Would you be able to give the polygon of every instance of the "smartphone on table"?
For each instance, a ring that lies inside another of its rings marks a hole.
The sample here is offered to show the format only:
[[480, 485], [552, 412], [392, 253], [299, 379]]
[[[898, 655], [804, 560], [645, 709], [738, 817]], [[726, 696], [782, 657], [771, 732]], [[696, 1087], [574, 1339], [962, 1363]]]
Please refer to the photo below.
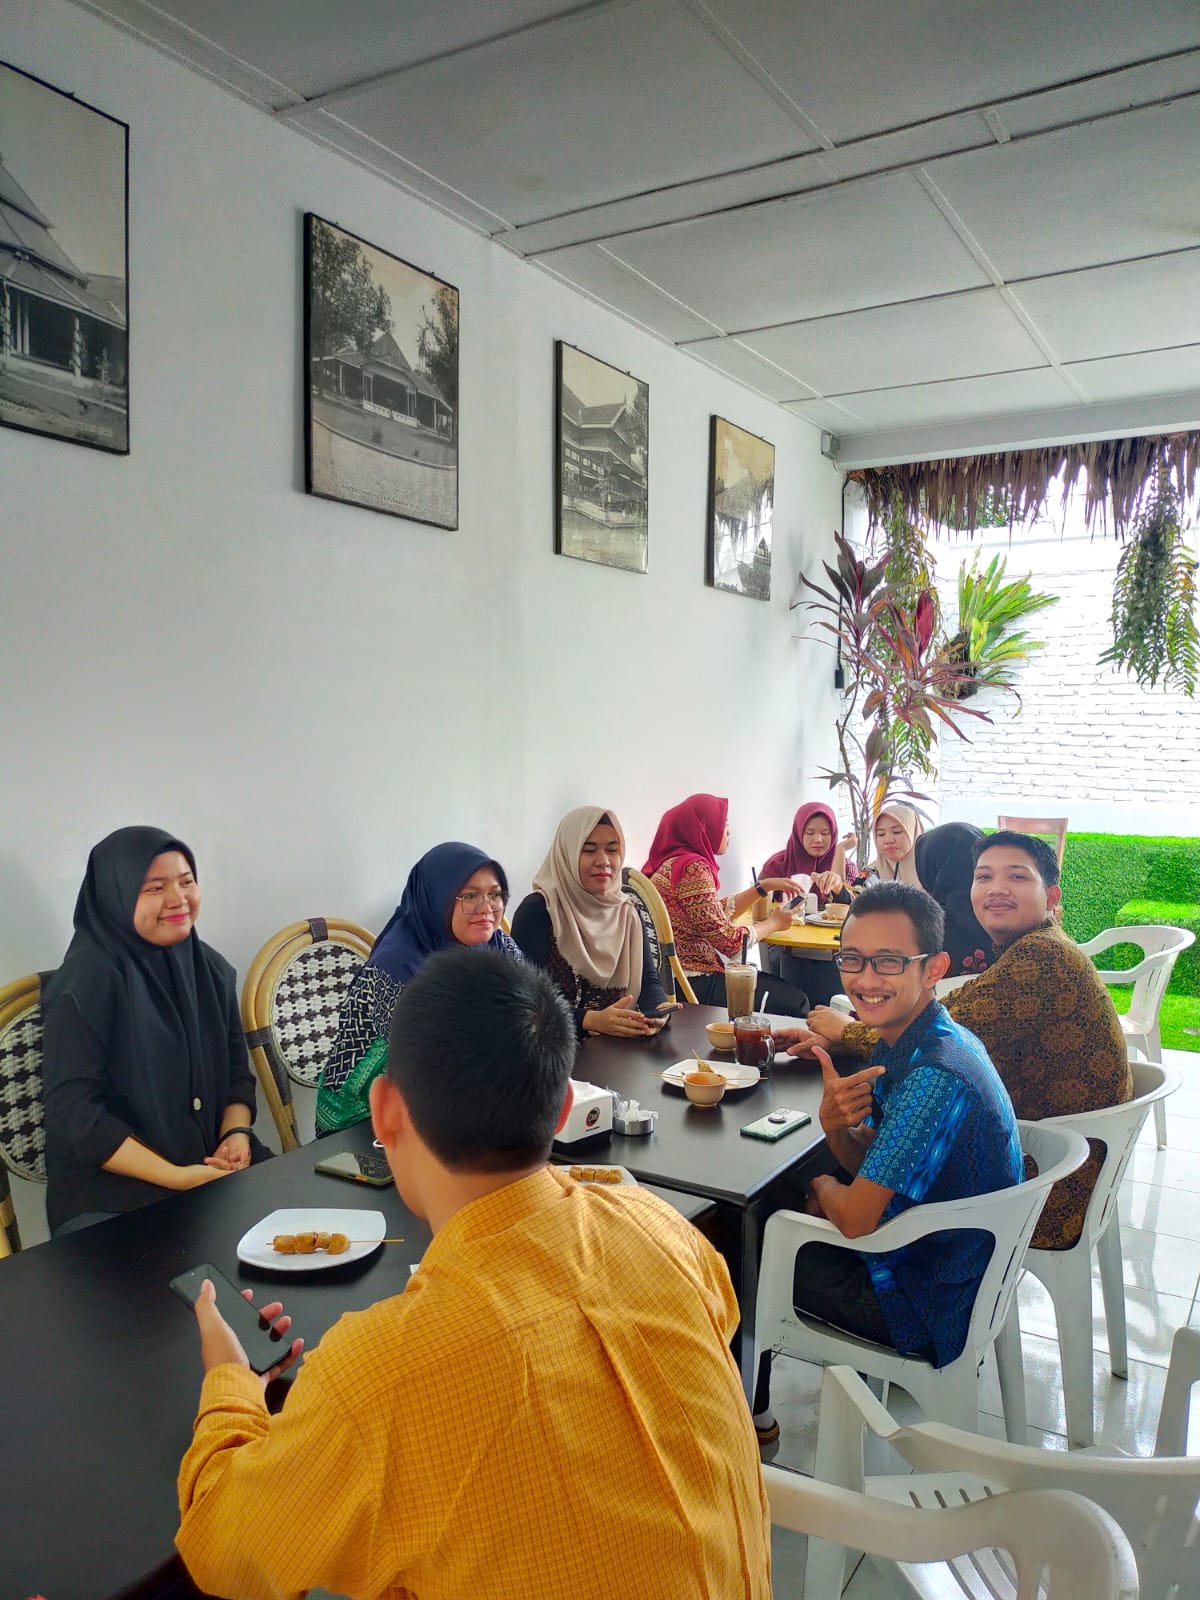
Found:
[[791, 1132], [812, 1122], [811, 1114], [804, 1111], [782, 1108], [777, 1110], [741, 1128], [740, 1132], [744, 1136], [763, 1140], [769, 1142], [775, 1142]]
[[242, 1295], [237, 1286], [210, 1263], [201, 1263], [171, 1280], [170, 1287], [190, 1308], [194, 1306], [205, 1278], [211, 1279], [215, 1287], [217, 1309], [238, 1339], [254, 1372], [262, 1374], [285, 1358], [290, 1349], [294, 1335], [291, 1331], [284, 1335], [277, 1334]]
[[336, 1177], [377, 1187], [386, 1187], [395, 1182], [386, 1158], [379, 1154], [343, 1151], [317, 1162], [314, 1171]]

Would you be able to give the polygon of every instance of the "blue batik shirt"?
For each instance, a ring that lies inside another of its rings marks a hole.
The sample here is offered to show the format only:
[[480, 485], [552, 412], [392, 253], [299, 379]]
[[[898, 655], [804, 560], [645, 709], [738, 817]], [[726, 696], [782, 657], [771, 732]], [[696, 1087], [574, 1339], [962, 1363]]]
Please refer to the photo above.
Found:
[[[877, 1130], [859, 1169], [859, 1175], [895, 1192], [880, 1218], [881, 1224], [915, 1204], [953, 1201], [1006, 1188], [1022, 1181], [1023, 1159], [1012, 1103], [982, 1043], [934, 1000], [892, 1046], [879, 1042], [870, 1060], [887, 1070], [874, 1084], [877, 1109], [866, 1121]], [[993, 1249], [993, 1235], [980, 1231], [960, 1230], [938, 1233], [886, 1254], [862, 1256], [896, 1350], [919, 1356], [940, 1367], [955, 1359], [963, 1349], [977, 1290]]]

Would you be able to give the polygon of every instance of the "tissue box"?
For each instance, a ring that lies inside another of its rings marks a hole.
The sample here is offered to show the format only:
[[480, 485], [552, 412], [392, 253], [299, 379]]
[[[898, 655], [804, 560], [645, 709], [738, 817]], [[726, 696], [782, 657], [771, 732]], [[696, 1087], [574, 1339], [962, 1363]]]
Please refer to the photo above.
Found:
[[612, 1129], [612, 1098], [609, 1091], [591, 1084], [571, 1079], [574, 1097], [571, 1110], [562, 1128], [555, 1136], [557, 1143], [573, 1143], [610, 1133]]

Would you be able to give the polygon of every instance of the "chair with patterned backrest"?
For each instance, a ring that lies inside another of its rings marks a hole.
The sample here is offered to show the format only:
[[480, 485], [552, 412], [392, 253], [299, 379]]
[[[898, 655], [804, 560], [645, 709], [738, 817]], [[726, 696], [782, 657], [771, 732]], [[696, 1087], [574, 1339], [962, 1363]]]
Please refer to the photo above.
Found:
[[41, 993], [50, 972], [22, 978], [0, 989], [0, 1258], [20, 1249], [20, 1239], [7, 1175], [9, 1171], [32, 1182], [46, 1183], [44, 1146], [41, 1071], [42, 1039]]
[[1047, 837], [1053, 839], [1060, 869], [1063, 861], [1069, 819], [1065, 817], [1022, 817], [1000, 815], [997, 820], [998, 828], [1040, 837]]
[[671, 999], [682, 998], [686, 1003], [696, 1004], [696, 997], [677, 955], [669, 913], [660, 893], [651, 880], [638, 870], [626, 867], [622, 871], [622, 889], [636, 908], [644, 926], [663, 988]]
[[299, 1147], [291, 1083], [315, 1088], [335, 1040], [341, 1003], [349, 986], [370, 953], [375, 937], [356, 923], [335, 919], [312, 918], [287, 926], [267, 941], [251, 963], [242, 990], [242, 1022], [258, 1078], [285, 1152]]

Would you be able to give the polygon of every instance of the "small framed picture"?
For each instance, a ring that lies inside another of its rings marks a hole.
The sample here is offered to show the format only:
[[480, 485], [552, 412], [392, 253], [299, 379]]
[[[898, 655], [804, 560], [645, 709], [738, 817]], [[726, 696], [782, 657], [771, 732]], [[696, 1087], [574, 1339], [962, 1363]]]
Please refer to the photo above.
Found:
[[16, 68], [0, 62], [0, 424], [117, 454], [129, 452], [128, 125]]
[[305, 243], [306, 487], [309, 493], [447, 529], [458, 528], [459, 391], [459, 291], [452, 285], [312, 214], [305, 214]]
[[648, 385], [561, 340], [556, 345], [556, 553], [645, 574], [647, 568], [648, 524]]
[[764, 601], [770, 598], [774, 486], [774, 445], [715, 415], [711, 419], [708, 506], [706, 581], [713, 587]]

